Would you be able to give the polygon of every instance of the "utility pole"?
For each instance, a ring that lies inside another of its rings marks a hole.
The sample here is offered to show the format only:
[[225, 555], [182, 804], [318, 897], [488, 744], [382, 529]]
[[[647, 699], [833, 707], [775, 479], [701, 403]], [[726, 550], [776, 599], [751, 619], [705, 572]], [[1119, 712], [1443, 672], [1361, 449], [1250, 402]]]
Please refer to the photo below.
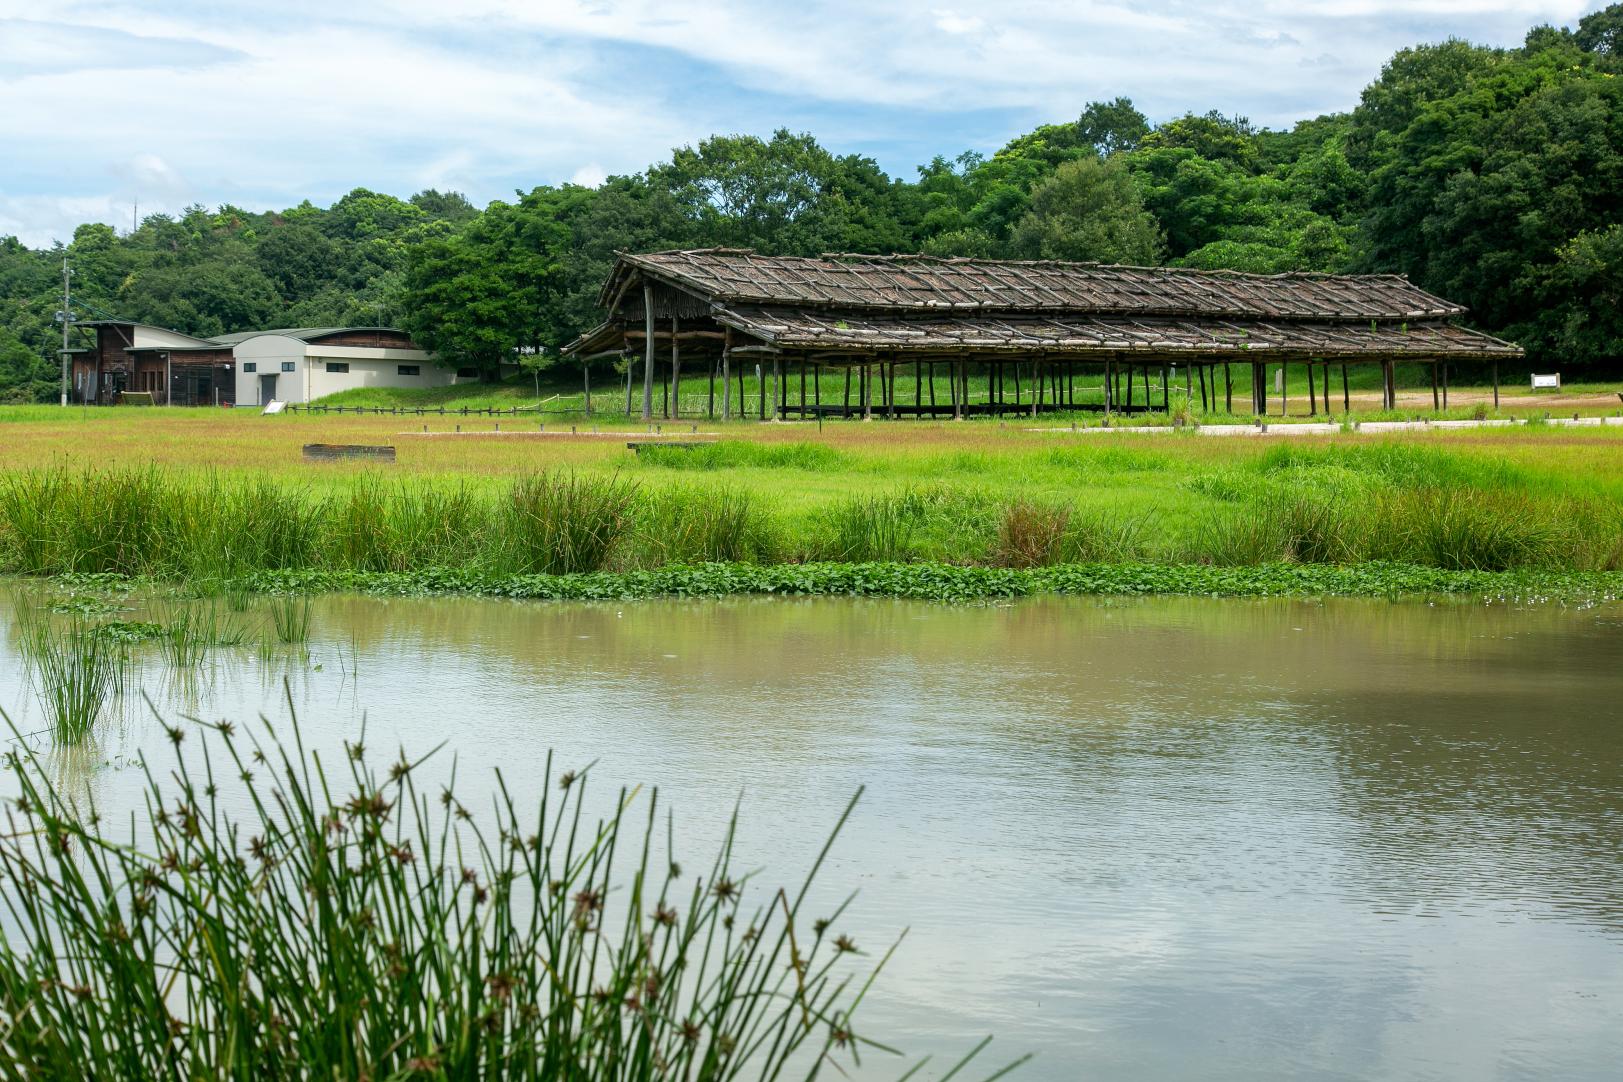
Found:
[[65, 408], [69, 403], [70, 381], [70, 356], [69, 352], [70, 340], [70, 328], [73, 318], [71, 307], [70, 279], [71, 273], [68, 257], [63, 255], [62, 280], [63, 286], [62, 309], [56, 316], [62, 324], [61, 372], [60, 405]]

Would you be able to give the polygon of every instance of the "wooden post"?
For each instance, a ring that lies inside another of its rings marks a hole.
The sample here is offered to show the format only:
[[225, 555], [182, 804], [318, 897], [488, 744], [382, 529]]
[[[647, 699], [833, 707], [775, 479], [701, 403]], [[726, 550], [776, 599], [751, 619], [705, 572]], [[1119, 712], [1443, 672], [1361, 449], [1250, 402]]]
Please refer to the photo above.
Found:
[[1224, 361], [1225, 387], [1225, 409], [1226, 413], [1232, 415], [1233, 411], [1232, 400], [1232, 376], [1230, 362]]
[[1309, 417], [1316, 416], [1317, 412], [1317, 392], [1315, 379], [1313, 371], [1312, 361], [1305, 362], [1305, 367], [1310, 398], [1310, 410]]
[[767, 400], [767, 386], [766, 369], [763, 361], [757, 360], [755, 367], [757, 372], [758, 380], [758, 411], [760, 420], [766, 420]]
[[1330, 405], [1330, 365], [1327, 360], [1322, 363], [1322, 395], [1327, 416], [1329, 416], [1332, 412]]
[[931, 359], [928, 363], [927, 375], [929, 402], [931, 408], [930, 412], [933, 420], [936, 414], [936, 393], [934, 381], [935, 361]]
[[1043, 370], [1043, 362], [1039, 359], [1035, 359], [1033, 368], [1034, 393], [1030, 415], [1034, 420], [1038, 415], [1044, 395]]
[[1014, 369], [1014, 381], [1015, 403], [1017, 410], [1021, 404], [1022, 398], [1019, 362], [1015, 362]]
[[724, 421], [730, 420], [731, 416], [732, 391], [730, 379], [730, 362], [732, 347], [732, 333], [730, 328], [725, 332], [724, 345], [721, 361], [723, 394], [723, 402], [722, 417]]
[[862, 410], [862, 420], [867, 421], [871, 420], [872, 412], [872, 373], [871, 366], [865, 359], [862, 367], [860, 379], [860, 394]]
[[1431, 373], [1431, 387], [1433, 399], [1433, 408], [1436, 412], [1441, 406], [1439, 395], [1438, 374], [1439, 362], [1434, 359], [1432, 364]]
[[680, 375], [681, 367], [678, 334], [679, 330], [678, 319], [673, 313], [671, 321], [671, 331], [672, 335], [671, 348], [671, 411], [670, 415], [674, 418], [680, 418]]
[[645, 281], [643, 289], [645, 309], [645, 358], [642, 409], [642, 420], [647, 421], [652, 419], [655, 339], [653, 295], [652, 285]]
[[953, 402], [954, 420], [962, 420], [964, 416], [964, 389], [960, 375], [960, 359], [955, 357], [949, 361], [949, 368], [953, 389]]
[[626, 372], [625, 413], [627, 419], [632, 418], [632, 391], [633, 365], [629, 351], [623, 351], [622, 358], [625, 362]]
[[1500, 392], [1499, 367], [1496, 358], [1492, 363], [1492, 373], [1494, 404], [1496, 411], [1499, 407], [1500, 401]]
[[1102, 381], [1102, 391], [1104, 418], [1108, 423], [1112, 410], [1113, 401], [1112, 386], [1114, 378], [1113, 363], [1114, 355], [1107, 355], [1105, 360]]
[[1341, 364], [1341, 370], [1343, 387], [1344, 413], [1350, 413], [1350, 387], [1348, 373], [1348, 366], [1344, 360]]
[[915, 384], [914, 414], [916, 419], [921, 419], [923, 402], [922, 373], [923, 362], [915, 356], [914, 366]]
[[844, 395], [842, 407], [842, 417], [848, 418], [850, 415], [850, 400], [852, 376], [852, 365], [845, 365], [844, 380]]
[[1446, 359], [1436, 362], [1441, 369], [1442, 387], [1442, 408], [1446, 411], [1448, 407], [1448, 396], [1449, 384], [1448, 365]]
[[807, 416], [806, 388], [807, 384], [807, 361], [803, 355], [800, 361], [799, 410], [799, 416], [803, 421]]
[[719, 360], [713, 359], [709, 370], [707, 404], [707, 416], [713, 420], [715, 416], [715, 382]]
[[590, 386], [589, 363], [585, 363], [583, 367], [584, 393], [584, 412], [587, 417], [591, 417], [591, 391]]
[[885, 365], [888, 371], [886, 376], [887, 396], [887, 407], [890, 419], [896, 419], [896, 398], [895, 375], [896, 364], [894, 357]]
[[[820, 362], [813, 365], [813, 384], [814, 404], [819, 407], [821, 403], [820, 391], [822, 366]], [[818, 416], [821, 417], [820, 407], [818, 411]]]
[[781, 420], [785, 410], [785, 389], [783, 377], [781, 355], [773, 354], [773, 377], [774, 391], [773, 395], [774, 409], [773, 420]]
[[1164, 361], [1161, 366], [1161, 387], [1163, 394], [1162, 411], [1170, 413], [1170, 396], [1169, 367]]

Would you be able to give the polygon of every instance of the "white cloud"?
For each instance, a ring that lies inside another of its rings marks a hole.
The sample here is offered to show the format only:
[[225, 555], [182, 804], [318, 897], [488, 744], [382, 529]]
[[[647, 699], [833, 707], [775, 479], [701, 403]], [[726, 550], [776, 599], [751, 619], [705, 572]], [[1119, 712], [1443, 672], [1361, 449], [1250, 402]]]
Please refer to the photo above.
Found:
[[603, 182], [608, 176], [607, 171], [598, 163], [594, 161], [586, 164], [577, 169], [570, 177], [570, 183], [586, 187], [595, 187]]
[[941, 0], [683, 0], [464, 0], [453, 6], [438, 0], [284, 0], [272, 14], [260, 5], [120, 0], [92, 5], [72, 0], [0, 0], [0, 229], [38, 241], [61, 235], [84, 206], [178, 208], [191, 201], [267, 206], [333, 198], [357, 184], [407, 194], [416, 187], [460, 187], [477, 200], [510, 196], [512, 188], [635, 170], [715, 131], [766, 130], [780, 123], [809, 128], [841, 150], [840, 139], [859, 138], [869, 154], [894, 139], [946, 154], [994, 145], [1033, 123], [1072, 116], [1086, 100], [1125, 94], [1156, 118], [1214, 107], [1272, 125], [1350, 105], [1395, 48], [1452, 33], [1508, 45], [1536, 21], [1570, 23], [1595, 4], [1576, 0], [1196, 0], [1004, 0], [996, 9], [944, 7]]
[[985, 22], [978, 16], [964, 16], [952, 10], [937, 10], [932, 12], [936, 27], [946, 33], [956, 35], [978, 33], [985, 29]]

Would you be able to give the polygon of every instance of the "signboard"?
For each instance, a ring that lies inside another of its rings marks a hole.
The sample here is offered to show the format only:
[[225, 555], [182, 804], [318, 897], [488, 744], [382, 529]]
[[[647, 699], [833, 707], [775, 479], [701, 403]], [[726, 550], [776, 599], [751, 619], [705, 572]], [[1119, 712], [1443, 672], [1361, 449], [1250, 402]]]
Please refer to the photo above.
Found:
[[1561, 385], [1559, 372], [1551, 374], [1532, 374], [1531, 379], [1532, 389], [1560, 389]]
[[280, 414], [285, 409], [285, 403], [274, 399], [265, 405], [262, 411], [262, 415], [273, 415]]

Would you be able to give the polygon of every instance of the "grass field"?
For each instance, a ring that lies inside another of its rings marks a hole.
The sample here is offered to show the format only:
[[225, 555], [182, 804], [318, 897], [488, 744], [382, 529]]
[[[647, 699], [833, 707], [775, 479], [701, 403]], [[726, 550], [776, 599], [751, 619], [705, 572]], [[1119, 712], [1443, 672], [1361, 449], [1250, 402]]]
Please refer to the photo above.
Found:
[[[377, 571], [476, 566], [488, 572], [632, 570], [711, 560], [775, 563], [871, 560], [1018, 567], [1074, 562], [1258, 565], [1279, 560], [1343, 565], [1376, 559], [1443, 568], [1605, 570], [1623, 564], [1623, 428], [1525, 426], [1392, 436], [1346, 434], [1281, 441], [1200, 438], [1183, 433], [1091, 435], [1032, 431], [1013, 421], [702, 425], [722, 438], [704, 447], [627, 450], [644, 425], [549, 426], [541, 435], [534, 420], [442, 419], [341, 415], [261, 417], [248, 411], [0, 408], [0, 571], [94, 571], [189, 576], [300, 566]], [[300, 446], [313, 442], [393, 444], [399, 461], [389, 466], [303, 462]], [[284, 527], [297, 533], [284, 552], [268, 541], [247, 558], [240, 537], [264, 538]]]
[[[372, 407], [502, 409], [514, 408], [578, 412], [584, 407], [583, 385], [574, 370], [555, 369], [536, 379], [519, 375], [498, 384], [469, 384], [423, 389], [358, 388], [325, 397], [321, 404]], [[1350, 369], [1345, 394], [1339, 372], [1332, 372], [1330, 413], [1367, 419], [1418, 416], [1471, 416], [1479, 406], [1492, 409], [1493, 393], [1489, 382], [1454, 383], [1449, 390], [1449, 412], [1434, 411], [1429, 369], [1416, 365], [1399, 365], [1394, 373], [1399, 397], [1397, 412], [1380, 412], [1379, 372], [1369, 367]], [[1560, 391], [1531, 391], [1524, 376], [1502, 383], [1498, 416], [1520, 416], [1546, 411], [1613, 413], [1623, 406], [1623, 383], [1569, 383]], [[688, 419], [706, 416], [713, 407], [718, 416], [724, 404], [719, 379], [713, 387], [706, 365], [684, 371], [677, 412]], [[1298, 418], [1327, 414], [1322, 399], [1311, 409], [1305, 370], [1299, 365], [1288, 367], [1283, 402], [1271, 375], [1268, 416]], [[1207, 398], [1213, 407], [1202, 412], [1198, 382], [1184, 390], [1187, 374], [1179, 370], [1170, 381], [1169, 396], [1174, 409], [1196, 419], [1219, 421], [1231, 416], [1215, 404], [1225, 400], [1220, 368]], [[848, 387], [844, 370], [823, 370], [820, 380], [808, 378], [804, 398], [830, 407], [849, 401], [854, 410], [861, 411], [856, 376]], [[627, 396], [624, 373], [594, 375], [591, 408], [601, 417], [625, 417]], [[759, 420], [761, 380], [752, 367], [732, 379], [732, 406]], [[899, 364], [895, 380], [897, 402], [904, 406], [931, 401], [928, 383], [916, 384], [911, 366]], [[1003, 401], [1030, 405], [1034, 393], [1027, 368], [1017, 384], [1012, 366], [1004, 375]], [[1098, 407], [1104, 399], [1099, 374], [1087, 373], [1075, 378], [1075, 401]], [[1249, 417], [1249, 374], [1242, 366], [1233, 367], [1235, 415]], [[969, 374], [969, 403], [987, 403], [991, 393], [985, 373]], [[672, 414], [662, 368], [654, 392], [654, 412], [663, 418]], [[793, 369], [784, 374], [788, 402], [800, 402], [801, 374]], [[944, 368], [936, 378], [935, 403], [945, 408], [951, 398]], [[632, 410], [641, 415], [641, 369], [632, 372]], [[1150, 393], [1154, 404], [1162, 403], [1160, 380], [1152, 374]], [[871, 401], [875, 413], [883, 412], [882, 394], [876, 379]], [[1145, 401], [1141, 374], [1132, 393], [1135, 406]], [[1096, 421], [1095, 414], [1083, 410], [1077, 418]], [[768, 379], [768, 411], [773, 395]]]

